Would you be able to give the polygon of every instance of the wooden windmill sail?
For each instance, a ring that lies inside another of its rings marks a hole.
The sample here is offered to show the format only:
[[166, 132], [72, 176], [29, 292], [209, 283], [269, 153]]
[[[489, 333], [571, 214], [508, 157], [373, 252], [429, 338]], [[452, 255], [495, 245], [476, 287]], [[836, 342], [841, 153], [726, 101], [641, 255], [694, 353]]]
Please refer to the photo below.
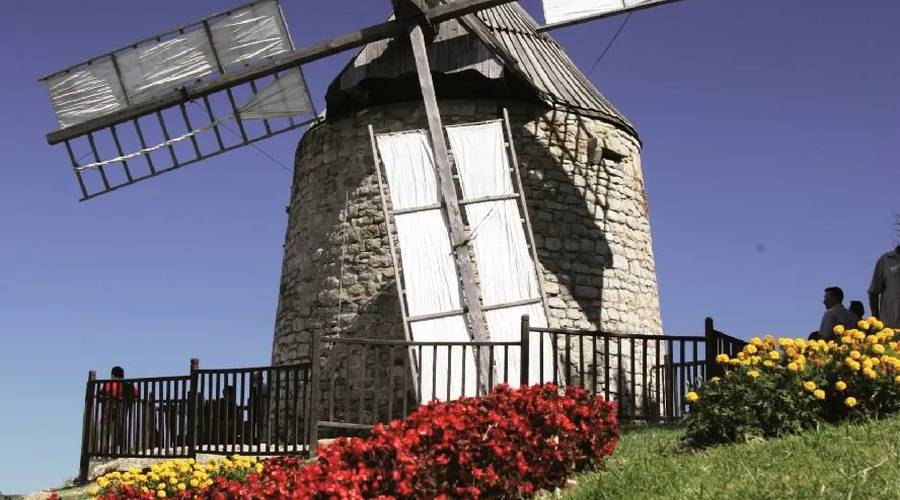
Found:
[[[394, 0], [394, 16], [389, 21], [295, 50], [277, 0], [263, 0], [246, 4], [120, 48], [45, 77], [61, 128], [47, 136], [48, 143], [65, 145], [84, 200], [308, 124], [316, 114], [303, 79], [302, 65], [352, 48], [366, 47], [328, 90], [328, 120], [333, 121], [375, 104], [391, 102], [392, 94], [404, 85], [414, 93], [400, 92], [400, 99], [422, 100], [425, 153], [434, 166], [437, 208], [446, 223], [447, 245], [456, 274], [446, 285], [457, 298], [468, 338], [480, 342], [490, 338], [488, 310], [498, 304], [483, 304], [485, 282], [479, 283], [471, 225], [464, 213], [474, 202], [458, 189], [438, 98], [453, 98], [453, 74], [478, 72], [481, 96], [497, 99], [509, 98], [571, 113], [574, 128], [610, 126], [609, 138], [629, 145], [608, 148], [613, 156], [590, 155], [594, 163], [632, 157], [618, 168], [640, 172], [635, 128], [601, 95], [551, 38], [514, 2], [507, 0]], [[545, 310], [561, 302], [562, 317], [581, 326], [600, 323], [581, 311], [601, 306], [596, 283], [600, 260], [580, 263], [572, 284], [554, 283], [563, 273], [540, 268], [537, 246], [562, 254], [571, 248], [555, 248], [554, 235], [538, 232], [525, 238], [536, 283], [557, 288], [538, 299]], [[590, 7], [560, 21], [566, 24], [668, 2], [645, 2], [594, 0], [579, 2]], [[578, 244], [586, 255], [600, 254], [610, 268], [630, 267], [652, 276], [652, 297], [656, 297], [654, 270], [631, 264], [631, 254], [646, 253], [643, 249], [623, 249], [619, 261], [598, 243], [587, 241]], [[506, 119], [498, 136], [511, 164], [515, 163], [514, 129]], [[522, 186], [515, 185], [523, 177], [517, 173], [510, 180], [514, 190], [490, 195], [522, 198], [518, 208], [524, 222], [529, 217]], [[275, 351], [295, 352], [293, 330], [284, 335], [277, 326]], [[628, 173], [628, 201], [642, 191], [640, 176]], [[647, 214], [637, 214], [628, 226], [637, 225], [649, 248], [649, 229], [644, 227]], [[488, 359], [477, 359], [479, 376], [483, 378], [493, 369]], [[575, 163], [581, 165], [581, 137], [576, 137]], [[388, 75], [391, 85], [378, 87], [379, 75]], [[283, 295], [278, 320], [281, 326], [286, 302]], [[586, 215], [586, 225], [596, 224], [594, 213]], [[277, 363], [292, 360], [275, 352]], [[330, 333], [311, 327], [309, 335]], [[596, 120], [596, 124], [583, 127], [582, 120]], [[283, 290], [297, 284], [283, 281]], [[460, 57], [472, 58], [460, 65]]]

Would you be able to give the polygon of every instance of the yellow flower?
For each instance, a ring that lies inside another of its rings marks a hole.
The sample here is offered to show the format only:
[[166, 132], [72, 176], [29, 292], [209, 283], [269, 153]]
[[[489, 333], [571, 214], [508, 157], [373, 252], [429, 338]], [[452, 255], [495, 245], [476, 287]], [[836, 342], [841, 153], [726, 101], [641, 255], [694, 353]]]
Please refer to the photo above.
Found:
[[[263, 473], [264, 468], [263, 464], [259, 463], [256, 463], [255, 468], [256, 472], [259, 474]], [[900, 383], [900, 376], [898, 376], [898, 381], [896, 382]], [[715, 380], [718, 377], [714, 377]]]
[[93, 496], [97, 496], [99, 494], [100, 488], [96, 486], [95, 486], [91, 488], [90, 487], [89, 494]]
[[873, 379], [877, 378], [877, 372], [876, 372], [870, 368], [864, 368], [863, 373], [867, 378]]
[[896, 384], [900, 384], [900, 375], [896, 375], [894, 380]]
[[191, 479], [190, 482], [191, 487], [196, 488], [198, 487], [200, 483], [198, 479]]
[[715, 376], [710, 379], [710, 382], [715, 383], [720, 381], [721, 380], [720, 377]]
[[855, 360], [860, 358], [861, 357], [861, 353], [857, 350], [854, 350], [850, 352], [850, 358]]
[[815, 398], [821, 400], [825, 399], [825, 393], [822, 389], [817, 389], [813, 391], [813, 394]]
[[729, 361], [729, 357], [728, 354], [723, 353], [718, 355], [717, 355], [715, 359], [717, 363], [721, 363], [719, 364], [725, 363]]
[[776, 361], [780, 359], [780, 353], [777, 351], [772, 350], [768, 354], [768, 358], [771, 360]]
[[766, 368], [771, 368], [775, 366], [775, 363], [772, 361], [767, 359], [763, 362], [763, 366], [768, 367]]
[[186, 487], [185, 483], [179, 483], [177, 486], [177, 487], [179, 491], [183, 491], [187, 488]]
[[844, 403], [847, 407], [851, 408], [857, 405], [857, 400], [853, 397], [847, 397], [844, 401]]
[[870, 324], [868, 321], [862, 320], [857, 323], [857, 327], [861, 330], [867, 330], [870, 328]]
[[109, 485], [109, 481], [105, 476], [100, 478], [97, 481], [98, 486], [101, 488], [105, 488]]
[[752, 354], [756, 354], [758, 350], [756, 346], [752, 344], [748, 344], [744, 349], [745, 352], [752, 355]]
[[787, 365], [787, 369], [792, 372], [797, 372], [799, 369], [799, 365], [795, 362], [791, 362]]
[[846, 328], [842, 325], [836, 325], [833, 329], [833, 333], [838, 334], [836, 335], [841, 335], [844, 333], [845, 329]]
[[700, 398], [699, 394], [693, 391], [691, 391], [686, 395], [686, 399], [689, 403], [693, 403], [699, 400]]
[[753, 337], [752, 339], [751, 337], [750, 343], [755, 346], [761, 346], [762, 344], [762, 340], [758, 337]]
[[748, 372], [748, 376], [755, 379], [756, 378], [760, 375], [760, 372], [756, 370], [751, 370]]
[[807, 381], [803, 383], [803, 385], [804, 389], [808, 391], [813, 391], [817, 388], [816, 384], [812, 381]]
[[872, 347], [873, 352], [877, 353], [878, 354], [882, 354], [885, 352], [885, 348], [883, 345], [879, 344], [874, 344]]
[[843, 391], [847, 388], [847, 384], [843, 381], [840, 380], [836, 382], [835, 387], [838, 391]]
[[158, 490], [156, 496], [159, 498], [166, 498], [167, 494], [165, 490]]

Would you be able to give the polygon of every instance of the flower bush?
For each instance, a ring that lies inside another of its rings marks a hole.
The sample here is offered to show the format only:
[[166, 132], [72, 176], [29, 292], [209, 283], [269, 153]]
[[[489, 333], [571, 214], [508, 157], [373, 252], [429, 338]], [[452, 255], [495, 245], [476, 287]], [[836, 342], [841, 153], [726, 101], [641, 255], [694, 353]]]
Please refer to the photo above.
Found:
[[711, 380], [687, 395], [690, 411], [687, 419], [686, 444], [694, 447], [758, 437], [770, 437], [801, 431], [825, 421], [836, 421], [849, 418], [877, 417], [900, 410], [900, 350], [894, 330], [887, 328], [875, 317], [858, 323], [857, 328], [846, 330], [841, 326], [834, 328], [835, 339], [827, 341], [767, 337], [753, 338], [735, 358], [722, 354], [715, 360], [727, 368], [725, 378]]
[[193, 497], [200, 489], [209, 487], [218, 479], [229, 481], [245, 481], [249, 475], [262, 473], [265, 467], [253, 457], [234, 456], [220, 460], [212, 458], [205, 464], [201, 464], [192, 459], [184, 459], [172, 460], [153, 465], [147, 469], [132, 468], [124, 472], [115, 471], [99, 477], [90, 492], [93, 497], [103, 499], [132, 498], [150, 498]]
[[[581, 387], [569, 387], [562, 395], [556, 386], [549, 384], [518, 389], [500, 386], [482, 398], [463, 398], [449, 403], [433, 402], [418, 409], [405, 419], [377, 426], [367, 438], [342, 438], [319, 450], [317, 459], [311, 464], [297, 457], [281, 457], [268, 460], [257, 470], [258, 463], [247, 469], [243, 477], [209, 474], [200, 483], [200, 489], [180, 488], [183, 465], [175, 465], [175, 477], [167, 472], [161, 486], [144, 486], [109, 484], [104, 491], [111, 498], [151, 498], [154, 490], [166, 492], [161, 497], [223, 500], [227, 498], [269, 499], [280, 498], [357, 499], [474, 498], [527, 497], [539, 490], [561, 486], [573, 472], [601, 464], [614, 451], [619, 435], [615, 405], [589, 394]], [[170, 491], [173, 476], [176, 489]]]

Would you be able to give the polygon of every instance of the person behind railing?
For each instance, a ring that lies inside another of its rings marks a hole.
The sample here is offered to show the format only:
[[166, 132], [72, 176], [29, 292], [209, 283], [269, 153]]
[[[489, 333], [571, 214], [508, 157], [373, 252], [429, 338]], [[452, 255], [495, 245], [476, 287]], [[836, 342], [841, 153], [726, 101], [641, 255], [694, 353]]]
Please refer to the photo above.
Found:
[[262, 373], [255, 372], [251, 375], [251, 379], [248, 403], [248, 421], [245, 427], [248, 431], [246, 435], [246, 441], [251, 444], [256, 445], [261, 444], [267, 425], [268, 391], [268, 387], [263, 378]]
[[107, 448], [110, 454], [120, 454], [125, 453], [127, 446], [126, 439], [126, 424], [131, 404], [138, 396], [138, 388], [133, 384], [127, 384], [120, 381], [125, 377], [124, 369], [120, 366], [114, 366], [111, 370], [111, 381], [105, 382], [100, 387], [101, 420], [104, 427], [103, 435], [107, 436]]
[[865, 311], [863, 303], [860, 301], [854, 300], [849, 303], [848, 310], [855, 314], [859, 320], [864, 319]]
[[857, 316], [843, 306], [844, 294], [841, 288], [834, 286], [825, 289], [823, 303], [826, 309], [825, 313], [823, 314], [818, 332], [818, 338], [826, 341], [832, 339], [834, 334], [833, 330], [835, 326], [841, 325], [847, 328], [854, 328], [858, 320]]
[[217, 447], [233, 445], [240, 440], [240, 436], [244, 426], [243, 409], [237, 405], [235, 386], [229, 385], [222, 388], [221, 397], [212, 400], [208, 403], [206, 432], [207, 442]]

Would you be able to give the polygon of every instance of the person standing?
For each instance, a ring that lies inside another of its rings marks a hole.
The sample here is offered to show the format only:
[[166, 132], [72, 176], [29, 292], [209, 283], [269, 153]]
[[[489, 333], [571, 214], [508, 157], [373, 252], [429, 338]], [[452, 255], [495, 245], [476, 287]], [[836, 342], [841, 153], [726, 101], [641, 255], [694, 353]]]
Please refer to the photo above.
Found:
[[896, 329], [900, 329], [900, 244], [895, 249], [884, 254], [877, 261], [870, 286], [868, 290], [871, 313], [887, 326]]
[[822, 318], [818, 334], [820, 339], [827, 340], [833, 338], [833, 330], [835, 326], [842, 325], [846, 328], [854, 328], [858, 320], [857, 316], [843, 306], [844, 294], [841, 288], [837, 287], [829, 287], [825, 289], [823, 303], [825, 306], [826, 310]]

